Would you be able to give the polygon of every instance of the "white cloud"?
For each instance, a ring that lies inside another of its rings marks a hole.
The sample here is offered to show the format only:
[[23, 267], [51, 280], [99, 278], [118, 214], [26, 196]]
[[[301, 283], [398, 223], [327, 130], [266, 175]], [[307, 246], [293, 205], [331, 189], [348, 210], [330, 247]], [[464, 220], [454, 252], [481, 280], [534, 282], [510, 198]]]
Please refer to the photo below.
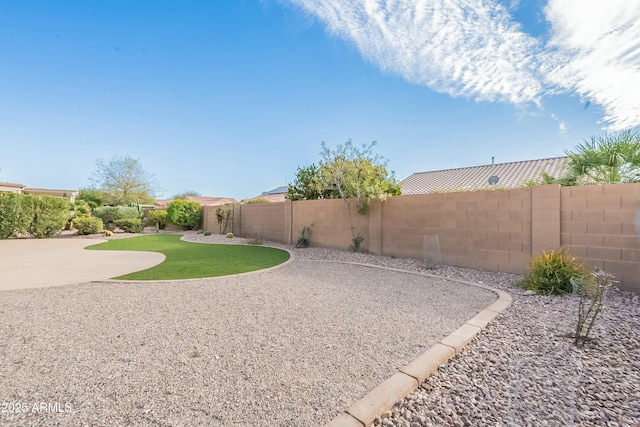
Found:
[[[503, 101], [519, 104], [531, 102], [538, 103], [546, 93], [576, 93], [602, 106], [605, 112], [604, 120], [610, 123], [613, 130], [640, 125], [640, 0], [550, 0], [545, 12], [552, 29], [547, 45], [525, 32], [499, 0], [286, 0], [299, 6], [325, 23], [329, 31], [352, 42], [363, 56], [383, 69], [401, 76], [409, 82], [420, 84], [451, 95], [469, 97], [481, 101]], [[518, 0], [512, 0], [511, 8], [518, 6]]]
[[548, 74], [548, 82], [570, 91], [574, 91], [603, 107], [605, 114], [604, 120], [610, 123], [610, 130], [629, 128], [640, 124], [640, 0], [609, 0], [605, 2], [598, 0], [550, 0], [544, 12], [552, 26], [552, 36], [549, 42], [550, 53], [548, 57], [553, 64]]
[[455, 96], [467, 96], [483, 101], [506, 101], [514, 103], [537, 102], [542, 90], [535, 53], [539, 50], [539, 42], [521, 31], [519, 26], [511, 20], [506, 9], [497, 2], [477, 0], [290, 0], [324, 21], [331, 32], [352, 41], [364, 57], [379, 65], [382, 69], [397, 73], [407, 80]]

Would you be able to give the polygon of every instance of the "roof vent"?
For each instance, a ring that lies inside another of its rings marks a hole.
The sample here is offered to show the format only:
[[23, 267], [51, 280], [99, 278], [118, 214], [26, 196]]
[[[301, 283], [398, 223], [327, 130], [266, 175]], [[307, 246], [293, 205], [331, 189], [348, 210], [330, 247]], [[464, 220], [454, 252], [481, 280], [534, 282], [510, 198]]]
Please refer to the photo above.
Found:
[[498, 183], [499, 181], [499, 177], [495, 175], [493, 175], [488, 179], [488, 183], [491, 185], [494, 185]]

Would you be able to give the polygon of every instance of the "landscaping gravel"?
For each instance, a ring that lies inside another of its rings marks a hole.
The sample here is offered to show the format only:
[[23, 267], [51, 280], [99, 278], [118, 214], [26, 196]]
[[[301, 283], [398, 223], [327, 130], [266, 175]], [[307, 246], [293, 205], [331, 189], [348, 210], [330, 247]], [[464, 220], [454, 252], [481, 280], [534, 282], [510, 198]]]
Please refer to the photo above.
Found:
[[601, 315], [591, 334], [592, 340], [582, 349], [575, 347], [572, 337], [577, 319], [577, 301], [569, 297], [526, 295], [518, 285], [521, 276], [445, 266], [429, 269], [419, 260], [391, 258], [320, 248], [307, 248], [293, 251], [297, 259], [319, 259], [356, 262], [431, 274], [485, 284], [512, 294], [513, 304], [483, 331], [470, 345], [429, 378], [413, 393], [397, 403], [393, 408], [375, 421], [373, 426], [458, 426], [481, 425], [512, 426], [640, 426], [640, 295], [617, 290], [611, 291], [607, 302], [610, 308]]
[[[520, 276], [443, 266], [428, 270], [420, 261], [390, 258], [320, 248], [292, 249], [296, 261], [283, 267], [247, 276], [168, 283], [94, 283], [43, 289], [3, 292], [0, 301], [0, 396], [3, 402], [59, 402], [60, 412], [32, 411], [0, 414], [1, 425], [322, 425], [495, 299], [494, 294], [445, 281], [363, 267], [308, 261], [319, 260], [348, 261], [407, 270], [486, 284], [510, 292], [514, 303], [446, 365], [372, 424], [376, 426], [640, 426], [640, 295], [618, 291], [610, 293], [610, 309], [603, 314], [584, 350], [576, 348], [569, 337], [575, 325], [575, 301], [568, 297], [527, 296], [516, 286]], [[186, 241], [244, 244], [246, 239], [187, 234]]]
[[[0, 295], [0, 425], [24, 426], [145, 425], [299, 426], [322, 425], [495, 300], [495, 293], [443, 279], [338, 263], [316, 262], [306, 259], [310, 252], [297, 251], [295, 260], [278, 268], [246, 275], [172, 282], [95, 282], [45, 288], [3, 291]], [[188, 240], [236, 244], [244, 241], [189, 233]]]

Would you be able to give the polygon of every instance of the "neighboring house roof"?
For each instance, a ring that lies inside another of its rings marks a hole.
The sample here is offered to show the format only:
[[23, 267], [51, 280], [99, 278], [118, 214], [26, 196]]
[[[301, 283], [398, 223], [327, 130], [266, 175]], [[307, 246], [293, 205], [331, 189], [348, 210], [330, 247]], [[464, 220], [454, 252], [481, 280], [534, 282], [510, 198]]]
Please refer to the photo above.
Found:
[[262, 199], [266, 200], [270, 202], [285, 202], [285, 196], [288, 190], [289, 186], [281, 186], [272, 190], [264, 192], [260, 195], [247, 200], [255, 200]]
[[[185, 200], [199, 203], [202, 206], [219, 206], [229, 204], [237, 203], [237, 201], [233, 198], [218, 197], [198, 196], [193, 196], [189, 195], [184, 198]], [[156, 209], [164, 209], [174, 200], [173, 199], [169, 200], [156, 200], [155, 203]]]
[[52, 189], [31, 187], [27, 187], [23, 184], [9, 183], [0, 183], [0, 192], [8, 192], [37, 195], [47, 195], [66, 198], [70, 199], [71, 202], [74, 202], [76, 197], [79, 195], [79, 190]]
[[219, 197], [197, 196], [192, 196], [188, 195], [185, 200], [196, 202], [204, 206], [218, 206], [227, 204], [238, 203], [235, 199], [231, 198]]
[[[403, 195], [418, 194], [425, 194], [437, 192], [458, 191], [466, 191], [484, 189], [494, 186], [498, 188], [515, 188], [523, 186], [530, 180], [539, 181], [544, 172], [556, 178], [562, 177], [564, 165], [568, 160], [568, 156], [552, 158], [485, 165], [454, 169], [415, 173], [400, 182], [401, 189]], [[492, 178], [493, 185], [488, 182], [491, 177], [497, 177], [497, 182]]]
[[0, 192], [21, 193], [22, 191], [25, 187], [23, 184], [12, 183], [0, 182]]

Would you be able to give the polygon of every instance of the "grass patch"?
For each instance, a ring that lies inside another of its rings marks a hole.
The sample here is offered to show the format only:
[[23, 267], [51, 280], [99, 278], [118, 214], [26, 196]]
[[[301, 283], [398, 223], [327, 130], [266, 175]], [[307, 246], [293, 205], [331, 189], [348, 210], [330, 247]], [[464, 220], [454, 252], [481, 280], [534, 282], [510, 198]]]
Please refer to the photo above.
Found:
[[174, 280], [196, 278], [224, 276], [259, 270], [281, 264], [289, 259], [289, 253], [283, 250], [266, 247], [239, 245], [225, 245], [195, 243], [182, 241], [179, 235], [154, 235], [112, 240], [85, 248], [95, 250], [117, 250], [158, 252], [164, 254], [166, 258], [162, 263], [151, 268], [117, 277], [114, 279], [133, 280]]

